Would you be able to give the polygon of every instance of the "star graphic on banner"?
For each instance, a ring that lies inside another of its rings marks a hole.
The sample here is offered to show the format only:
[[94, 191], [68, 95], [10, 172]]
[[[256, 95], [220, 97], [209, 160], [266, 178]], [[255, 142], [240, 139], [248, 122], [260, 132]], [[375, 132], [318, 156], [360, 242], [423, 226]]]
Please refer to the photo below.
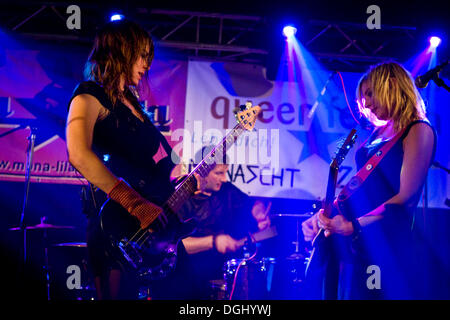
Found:
[[[24, 129], [28, 126], [35, 129], [36, 136], [35, 147], [42, 146], [53, 141], [57, 138], [65, 139], [65, 125], [68, 108], [68, 103], [77, 82], [82, 79], [74, 77], [73, 65], [82, 65], [84, 59], [76, 51], [72, 53], [59, 51], [54, 48], [49, 50], [43, 48], [36, 51], [9, 51], [4, 66], [0, 65], [0, 78], [7, 80], [8, 84], [1, 92], [3, 97], [10, 103], [11, 111], [15, 112], [15, 108], [23, 111], [20, 117], [14, 114], [0, 115], [0, 123], [21, 126], [2, 134], [6, 136], [15, 131]], [[0, 100], [0, 109], [5, 109], [5, 103]]]
[[[67, 111], [67, 105], [68, 97], [70, 97], [70, 91], [54, 83], [48, 85], [32, 99], [16, 98], [17, 102], [33, 115], [37, 119], [30, 119], [29, 124], [37, 129], [35, 145], [36, 146], [51, 140], [55, 135], [65, 139], [65, 126]], [[25, 124], [27, 119], [17, 119], [19, 124], [23, 120]]]
[[323, 131], [320, 124], [318, 117], [314, 115], [311, 125], [308, 131], [288, 130], [292, 135], [303, 143], [303, 148], [301, 152], [297, 163], [301, 162], [310, 156], [316, 154], [330, 164], [331, 158], [328, 148], [329, 144], [338, 140], [344, 136], [339, 133], [328, 133]]

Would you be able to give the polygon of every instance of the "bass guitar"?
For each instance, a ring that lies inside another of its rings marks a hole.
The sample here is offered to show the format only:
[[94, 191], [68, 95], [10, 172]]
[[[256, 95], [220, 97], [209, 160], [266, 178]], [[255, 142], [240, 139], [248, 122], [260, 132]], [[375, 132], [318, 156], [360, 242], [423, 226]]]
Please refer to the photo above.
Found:
[[164, 210], [148, 228], [142, 229], [137, 218], [131, 215], [115, 201], [107, 200], [100, 211], [100, 224], [107, 243], [107, 254], [120, 264], [123, 270], [134, 274], [141, 280], [154, 280], [164, 278], [175, 268], [177, 255], [177, 247], [179, 240], [189, 234], [186, 230], [192, 231], [192, 227], [187, 227], [188, 221], [184, 221], [177, 213], [182, 206], [191, 196], [197, 188], [197, 181], [194, 174], [205, 176], [212, 170], [216, 160], [216, 156], [223, 155], [234, 143], [245, 130], [253, 130], [257, 117], [261, 110], [260, 106], [254, 106], [249, 102], [234, 112], [238, 123], [206, 157], [169, 193], [167, 186], [156, 186], [151, 195], [143, 195], [150, 201], [160, 206]]

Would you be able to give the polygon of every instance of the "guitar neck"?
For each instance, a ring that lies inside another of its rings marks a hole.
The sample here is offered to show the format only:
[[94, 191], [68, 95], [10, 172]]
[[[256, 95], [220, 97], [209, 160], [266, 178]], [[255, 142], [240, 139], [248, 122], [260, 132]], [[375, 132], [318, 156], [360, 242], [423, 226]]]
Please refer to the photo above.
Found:
[[324, 214], [326, 217], [330, 217], [332, 214], [332, 210], [333, 204], [335, 197], [335, 193], [337, 185], [337, 180], [339, 168], [341, 163], [342, 163], [351, 147], [352, 147], [355, 141], [356, 137], [356, 129], [352, 129], [339, 149], [335, 157], [330, 165], [326, 194], [325, 199], [323, 204]]
[[323, 203], [324, 214], [326, 217], [330, 217], [332, 213], [332, 207], [335, 196], [335, 192], [337, 183], [338, 169], [332, 166], [331, 165], [329, 172], [326, 195], [325, 199]]
[[183, 181], [182, 183], [178, 185], [175, 191], [166, 202], [167, 207], [171, 209], [172, 212], [177, 212], [196, 190], [197, 188], [197, 181], [194, 174], [198, 174], [201, 176], [206, 177], [213, 168], [217, 162], [222, 160], [221, 156], [225, 155], [227, 150], [234, 144], [237, 138], [246, 130], [238, 123], [222, 140], [190, 173]]

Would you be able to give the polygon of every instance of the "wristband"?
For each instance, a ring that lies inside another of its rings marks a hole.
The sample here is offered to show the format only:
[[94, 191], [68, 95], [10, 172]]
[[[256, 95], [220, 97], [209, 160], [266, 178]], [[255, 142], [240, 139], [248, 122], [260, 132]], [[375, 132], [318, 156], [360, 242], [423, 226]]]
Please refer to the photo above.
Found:
[[122, 178], [118, 178], [117, 182], [115, 184], [108, 194], [107, 195], [108, 198], [112, 197], [110, 195], [117, 186], [122, 183], [123, 179]]
[[218, 234], [213, 234], [212, 237], [212, 249], [213, 251], [217, 251], [216, 241], [217, 235]]

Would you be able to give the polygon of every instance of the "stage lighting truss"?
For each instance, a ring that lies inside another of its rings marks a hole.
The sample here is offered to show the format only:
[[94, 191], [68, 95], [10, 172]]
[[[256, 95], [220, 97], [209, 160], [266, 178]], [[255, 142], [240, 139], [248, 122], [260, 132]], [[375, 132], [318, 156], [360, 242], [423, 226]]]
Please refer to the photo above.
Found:
[[311, 20], [309, 23], [309, 37], [305, 42], [305, 47], [309, 50], [324, 64], [333, 69], [364, 70], [369, 65], [391, 59], [403, 60], [402, 54], [405, 54], [406, 57], [416, 50], [417, 41], [415, 41], [416, 28], [408, 26], [397, 26], [383, 25], [380, 30], [369, 30], [365, 24]]
[[[249, 63], [263, 64], [268, 53], [267, 50], [258, 45], [257, 39], [261, 39], [261, 35], [266, 29], [266, 21], [263, 17], [244, 15], [167, 10], [141, 8], [137, 7], [131, 12], [123, 13], [126, 17], [130, 16], [150, 31], [157, 45], [172, 49], [171, 51], [185, 56], [226, 61], [237, 61]], [[25, 36], [40, 40], [68, 40], [86, 44], [91, 43], [96, 29], [100, 25], [99, 21], [109, 22], [112, 10], [86, 2], [80, 3], [82, 18], [82, 25], [80, 30], [67, 30], [66, 23], [67, 17], [66, 10], [68, 3], [38, 3], [33, 6], [30, 2], [25, 5], [8, 6], [4, 11], [0, 5], [0, 26]]]
[[215, 60], [238, 61], [261, 63], [268, 52], [267, 50], [260, 48], [255, 40], [261, 36], [255, 34], [264, 32], [265, 19], [260, 17], [244, 15], [197, 12], [165, 10], [154, 9], [149, 12], [152, 19], [151, 33], [159, 39], [159, 44], [164, 47], [180, 50], [192, 57], [210, 58]]
[[[268, 39], [271, 23], [270, 18], [246, 15], [152, 9], [141, 7], [132, 7], [132, 11], [127, 11], [122, 14], [139, 22], [152, 34], [157, 46], [168, 48], [171, 54], [205, 60], [242, 62], [268, 66], [271, 62], [271, 52], [277, 49], [269, 43], [274, 43], [274, 39]], [[402, 61], [417, 50], [416, 28], [382, 25], [381, 30], [369, 30], [365, 24], [311, 20], [301, 27], [301, 35], [297, 37], [304, 45], [325, 67], [335, 70], [360, 72], [366, 70], [369, 65], [388, 59]], [[66, 10], [70, 3], [51, 3], [38, 1], [34, 4], [30, 2], [6, 6], [0, 5], [0, 27], [39, 40], [77, 42], [87, 46], [91, 45], [96, 28], [100, 25], [99, 21], [107, 22], [113, 9], [86, 1], [80, 2], [82, 21], [80, 30], [68, 30], [66, 26], [67, 15]]]

